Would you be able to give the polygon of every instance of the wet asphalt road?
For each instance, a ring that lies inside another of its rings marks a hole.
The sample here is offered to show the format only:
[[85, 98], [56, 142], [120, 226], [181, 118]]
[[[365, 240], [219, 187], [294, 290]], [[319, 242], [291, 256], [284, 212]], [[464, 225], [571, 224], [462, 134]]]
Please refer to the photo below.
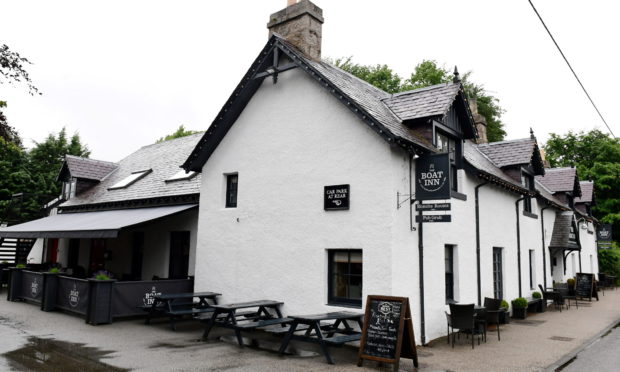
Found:
[[571, 361], [560, 368], [555, 371], [568, 372], [580, 372], [585, 371], [608, 372], [615, 372], [620, 370], [620, 327], [616, 326], [607, 334], [596, 341], [589, 347], [577, 354], [576, 358]]

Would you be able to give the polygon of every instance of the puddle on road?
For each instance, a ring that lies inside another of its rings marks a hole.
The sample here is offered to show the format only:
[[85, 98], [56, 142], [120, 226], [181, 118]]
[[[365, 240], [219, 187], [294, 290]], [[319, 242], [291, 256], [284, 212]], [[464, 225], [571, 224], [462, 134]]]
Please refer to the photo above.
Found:
[[94, 372], [105, 371], [121, 372], [130, 370], [113, 367], [100, 361], [100, 360], [112, 352], [84, 346], [84, 344], [73, 343], [51, 339], [44, 339], [36, 337], [28, 337], [28, 344], [21, 348], [1, 355], [8, 360], [10, 366], [17, 370], [48, 372], [75, 372], [90, 371]]

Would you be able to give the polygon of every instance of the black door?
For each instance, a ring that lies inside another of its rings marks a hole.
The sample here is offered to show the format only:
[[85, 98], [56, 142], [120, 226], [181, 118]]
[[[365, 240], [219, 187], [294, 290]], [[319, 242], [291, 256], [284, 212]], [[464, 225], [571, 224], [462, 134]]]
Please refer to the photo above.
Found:
[[181, 231], [179, 232], [171, 232], [170, 245], [170, 255], [169, 274], [169, 278], [179, 279], [183, 279], [188, 276], [190, 241], [190, 231]]
[[78, 266], [79, 256], [80, 240], [78, 239], [70, 239], [69, 241], [68, 254], [68, 260], [67, 267], [70, 268], [74, 269]]

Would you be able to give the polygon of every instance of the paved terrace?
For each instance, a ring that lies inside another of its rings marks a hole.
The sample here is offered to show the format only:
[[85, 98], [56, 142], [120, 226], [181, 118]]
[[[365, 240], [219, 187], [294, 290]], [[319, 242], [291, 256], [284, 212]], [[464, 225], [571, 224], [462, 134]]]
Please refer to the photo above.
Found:
[[[388, 370], [366, 361], [363, 368], [356, 367], [357, 349], [353, 347], [333, 348], [334, 366], [328, 365], [313, 344], [296, 344], [298, 351], [281, 359], [275, 351], [281, 338], [261, 332], [256, 333], [259, 347], [238, 348], [230, 330], [216, 328], [212, 336], [225, 335], [221, 340], [199, 341], [204, 327], [196, 321], [180, 322], [177, 332], [171, 331], [167, 322], [162, 319], [147, 327], [140, 319], [122, 321], [94, 327], [86, 324], [78, 317], [58, 312], [42, 313], [36, 305], [5, 301], [6, 289], [0, 293], [0, 355], [15, 350], [37, 338], [61, 340], [67, 342], [87, 345], [72, 350], [87, 349], [86, 355], [102, 357], [101, 361], [111, 366], [139, 371], [303, 371], [363, 371]], [[600, 301], [560, 312], [552, 309], [544, 313], [531, 315], [526, 321], [513, 321], [501, 328], [501, 341], [497, 340], [496, 333], [488, 332], [488, 342], [472, 348], [463, 337], [453, 350], [444, 338], [436, 340], [426, 347], [417, 347], [420, 358], [420, 371], [539, 371], [552, 366], [589, 343], [592, 339], [601, 335], [620, 320], [620, 289], [605, 292]], [[6, 370], [15, 364], [0, 356], [0, 370]], [[411, 371], [413, 367], [410, 360], [402, 360], [401, 369]]]

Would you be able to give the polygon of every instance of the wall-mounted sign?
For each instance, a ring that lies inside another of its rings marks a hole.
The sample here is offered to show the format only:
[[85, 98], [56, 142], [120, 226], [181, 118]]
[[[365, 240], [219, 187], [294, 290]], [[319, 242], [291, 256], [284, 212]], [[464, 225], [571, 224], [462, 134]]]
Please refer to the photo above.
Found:
[[434, 154], [422, 156], [416, 160], [416, 165], [415, 200], [431, 200], [450, 199], [450, 166], [449, 153], [443, 154]]
[[598, 227], [597, 232], [597, 240], [607, 242], [612, 240], [612, 225], [610, 224], [603, 224]]
[[348, 210], [349, 208], [350, 185], [347, 184], [343, 185], [333, 185], [324, 187], [324, 210]]
[[415, 209], [417, 211], [450, 211], [451, 209], [451, 203], [432, 203], [430, 204], [416, 204]]
[[417, 215], [416, 218], [416, 223], [443, 222], [451, 222], [451, 215]]

